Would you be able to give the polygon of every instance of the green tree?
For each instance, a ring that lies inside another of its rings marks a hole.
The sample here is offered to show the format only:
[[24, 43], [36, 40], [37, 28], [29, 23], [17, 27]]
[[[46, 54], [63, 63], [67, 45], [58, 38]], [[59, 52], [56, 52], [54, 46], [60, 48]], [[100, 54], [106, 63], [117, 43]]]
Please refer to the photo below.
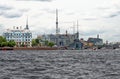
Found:
[[38, 45], [39, 43], [39, 39], [35, 39], [35, 41]]
[[4, 37], [0, 36], [0, 43], [5, 42], [6, 42], [6, 39]]
[[5, 38], [1, 36], [0, 37], [0, 47], [2, 47], [7, 46], [7, 42]]
[[32, 39], [32, 46], [36, 46], [37, 44], [35, 40], [36, 39]]
[[16, 44], [14, 40], [10, 40], [8, 43], [9, 48], [10, 47], [14, 47]]
[[53, 42], [49, 42], [48, 45], [48, 46], [53, 47], [55, 44]]
[[14, 40], [11, 40], [7, 42], [6, 38], [5, 38], [1, 36], [0, 37], [0, 47], [6, 47], [4, 46], [14, 47], [16, 44]]
[[1, 48], [2, 47], [8, 46], [8, 43], [6, 42], [2, 42], [1, 44]]

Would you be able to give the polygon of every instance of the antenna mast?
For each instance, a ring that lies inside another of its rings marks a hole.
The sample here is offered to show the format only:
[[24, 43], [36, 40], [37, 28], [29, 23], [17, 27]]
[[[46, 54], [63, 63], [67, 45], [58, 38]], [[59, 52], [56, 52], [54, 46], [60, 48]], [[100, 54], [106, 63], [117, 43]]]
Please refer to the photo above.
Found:
[[79, 32], [79, 28], [78, 19], [77, 22], [77, 34]]
[[27, 15], [26, 24], [26, 29], [29, 29], [28, 24], [28, 17]]
[[58, 10], [56, 8], [56, 36], [59, 32], [58, 27]]
[[79, 40], [79, 28], [78, 19], [77, 22], [77, 37]]

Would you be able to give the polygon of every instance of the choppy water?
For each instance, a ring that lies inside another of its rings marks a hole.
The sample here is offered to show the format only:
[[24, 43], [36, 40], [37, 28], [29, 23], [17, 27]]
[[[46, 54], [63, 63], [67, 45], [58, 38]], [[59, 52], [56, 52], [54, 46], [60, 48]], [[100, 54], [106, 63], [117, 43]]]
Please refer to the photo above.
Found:
[[120, 50], [106, 50], [100, 51], [102, 50], [96, 51], [88, 51], [70, 50], [66, 50], [42, 51], [38, 50], [40, 51], [35, 50], [33, 51], [27, 50], [29, 51], [0, 51], [0, 79], [120, 79]]

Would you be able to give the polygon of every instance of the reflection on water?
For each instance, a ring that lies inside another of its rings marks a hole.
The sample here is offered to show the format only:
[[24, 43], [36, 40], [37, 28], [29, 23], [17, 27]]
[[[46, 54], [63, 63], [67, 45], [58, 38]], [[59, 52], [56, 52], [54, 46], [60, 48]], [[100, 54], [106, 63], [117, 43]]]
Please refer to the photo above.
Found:
[[0, 79], [119, 79], [120, 77], [120, 51], [118, 50], [108, 50], [88, 51], [82, 50], [84, 51], [74, 50], [62, 50], [44, 51], [40, 50], [38, 51], [36, 50], [32, 51], [29, 50], [25, 51], [0, 51]]

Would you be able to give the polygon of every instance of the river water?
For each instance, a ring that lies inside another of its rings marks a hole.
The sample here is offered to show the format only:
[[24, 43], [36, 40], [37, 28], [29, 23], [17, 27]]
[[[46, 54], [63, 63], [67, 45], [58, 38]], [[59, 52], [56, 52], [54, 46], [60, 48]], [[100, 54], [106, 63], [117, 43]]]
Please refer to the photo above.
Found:
[[11, 51], [0, 51], [0, 79], [120, 79], [120, 50], [99, 50], [95, 51], [89, 50], [81, 50], [83, 51], [77, 50], [50, 50], [52, 51], [36, 50], [32, 51], [28, 50], [21, 51], [19, 50], [13, 51], [13, 50]]

